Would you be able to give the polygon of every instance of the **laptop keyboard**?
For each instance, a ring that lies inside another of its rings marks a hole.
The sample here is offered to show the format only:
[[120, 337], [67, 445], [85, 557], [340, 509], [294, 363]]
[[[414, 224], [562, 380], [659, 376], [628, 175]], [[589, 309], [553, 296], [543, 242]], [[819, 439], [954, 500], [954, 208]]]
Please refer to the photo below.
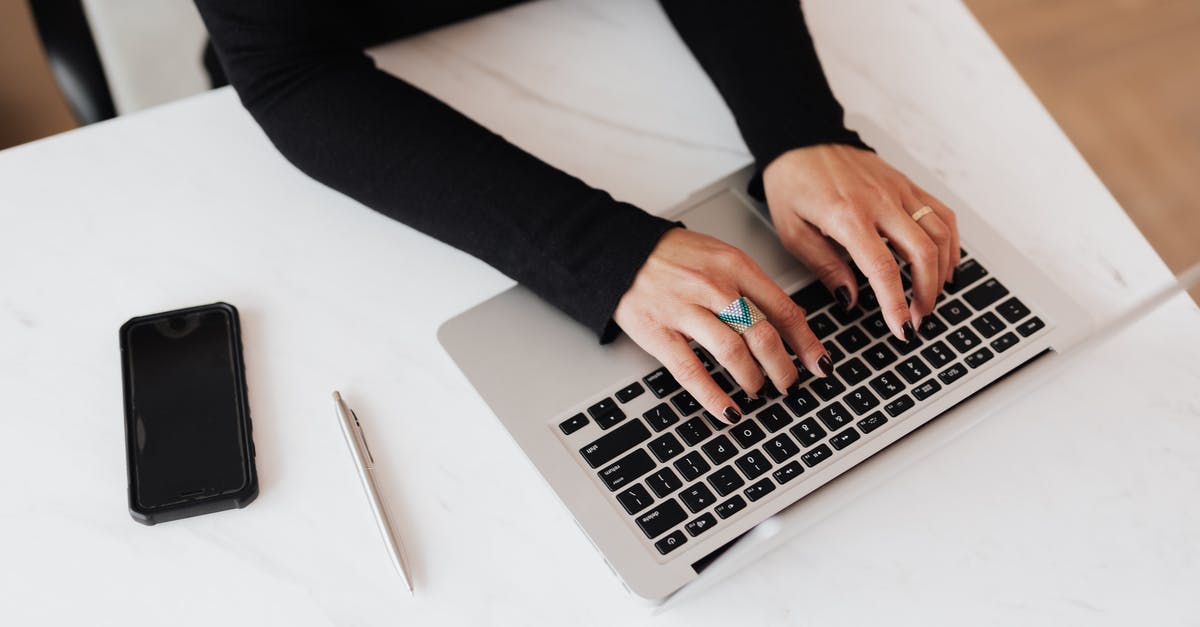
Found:
[[1046, 324], [979, 263], [964, 252], [963, 259], [932, 313], [923, 319], [915, 341], [907, 344], [892, 335], [878, 310], [878, 302], [861, 274], [858, 306], [844, 311], [818, 281], [791, 296], [808, 314], [808, 324], [832, 355], [835, 374], [825, 378], [815, 377], [796, 361], [801, 376], [796, 385], [781, 393], [768, 384], [755, 399], [737, 387], [731, 376], [701, 348], [694, 349], [715, 380], [733, 399], [745, 417], [733, 427], [712, 416], [661, 367], [556, 424], [569, 449], [577, 452], [615, 503], [661, 555], [667, 555], [772, 496], [778, 487], [798, 480], [851, 449], [889, 421], [898, 421], [999, 354], [1012, 349], [1043, 328]]

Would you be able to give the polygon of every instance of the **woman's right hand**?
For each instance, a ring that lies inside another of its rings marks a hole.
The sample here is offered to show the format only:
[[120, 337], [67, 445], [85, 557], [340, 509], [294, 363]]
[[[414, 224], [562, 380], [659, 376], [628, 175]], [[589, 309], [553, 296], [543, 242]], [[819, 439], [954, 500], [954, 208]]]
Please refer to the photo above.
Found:
[[[706, 410], [732, 424], [741, 419], [740, 411], [729, 395], [717, 385], [687, 342], [692, 338], [724, 366], [740, 387], [753, 397], [765, 384], [764, 372], [778, 391], [786, 390], [798, 380], [799, 373], [782, 342], [787, 342], [810, 372], [826, 377], [833, 367], [828, 352], [807, 325], [804, 311], [742, 251], [715, 238], [679, 227], [664, 234], [635, 277], [632, 285], [619, 302], [612, 318], [628, 336], [659, 361]], [[757, 305], [767, 317], [739, 335], [715, 315], [743, 295]]]

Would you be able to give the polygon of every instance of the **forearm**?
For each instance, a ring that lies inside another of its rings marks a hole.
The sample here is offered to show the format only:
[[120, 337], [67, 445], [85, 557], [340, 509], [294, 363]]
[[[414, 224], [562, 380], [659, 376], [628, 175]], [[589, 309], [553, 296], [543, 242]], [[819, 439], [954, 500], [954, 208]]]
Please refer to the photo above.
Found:
[[798, 0], [660, 0], [670, 20], [717, 87], [734, 115], [741, 133], [757, 163], [760, 172], [778, 156], [789, 150], [824, 143], [843, 143], [866, 148], [857, 134], [845, 127], [843, 109], [832, 93], [821, 67]]
[[230, 79], [244, 103], [281, 153], [305, 173], [374, 209], [478, 257], [523, 284], [599, 334], [611, 337], [610, 315], [641, 264], [670, 223], [654, 217], [544, 163], [408, 83], [380, 71], [350, 40], [334, 2], [284, 3], [279, 10], [265, 2], [197, 0]]

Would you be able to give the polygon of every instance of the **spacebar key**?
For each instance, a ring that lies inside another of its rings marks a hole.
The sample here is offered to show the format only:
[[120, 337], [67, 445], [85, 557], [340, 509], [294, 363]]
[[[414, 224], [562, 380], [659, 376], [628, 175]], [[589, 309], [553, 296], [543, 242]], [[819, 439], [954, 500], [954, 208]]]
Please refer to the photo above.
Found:
[[635, 419], [579, 449], [580, 453], [592, 468], [597, 468], [613, 460], [650, 437], [650, 432], [641, 420]]

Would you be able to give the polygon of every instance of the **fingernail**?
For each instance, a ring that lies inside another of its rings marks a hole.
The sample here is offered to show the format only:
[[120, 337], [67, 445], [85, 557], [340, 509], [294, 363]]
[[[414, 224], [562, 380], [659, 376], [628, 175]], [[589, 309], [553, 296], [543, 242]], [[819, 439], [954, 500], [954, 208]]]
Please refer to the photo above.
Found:
[[724, 410], [723, 415], [728, 422], [735, 424], [741, 420], [742, 415], [736, 407], [730, 406]]
[[846, 286], [838, 286], [834, 292], [835, 298], [844, 311], [850, 309], [850, 302], [851, 298], [849, 290]]
[[833, 372], [832, 367], [832, 362], [830, 357], [827, 353], [818, 360], [818, 366], [822, 373], [824, 378], [831, 376]]
[[915, 330], [913, 325], [911, 321], [907, 321], [903, 324], [902, 329], [904, 336], [904, 341], [907, 343], [911, 343], [915, 338]]

